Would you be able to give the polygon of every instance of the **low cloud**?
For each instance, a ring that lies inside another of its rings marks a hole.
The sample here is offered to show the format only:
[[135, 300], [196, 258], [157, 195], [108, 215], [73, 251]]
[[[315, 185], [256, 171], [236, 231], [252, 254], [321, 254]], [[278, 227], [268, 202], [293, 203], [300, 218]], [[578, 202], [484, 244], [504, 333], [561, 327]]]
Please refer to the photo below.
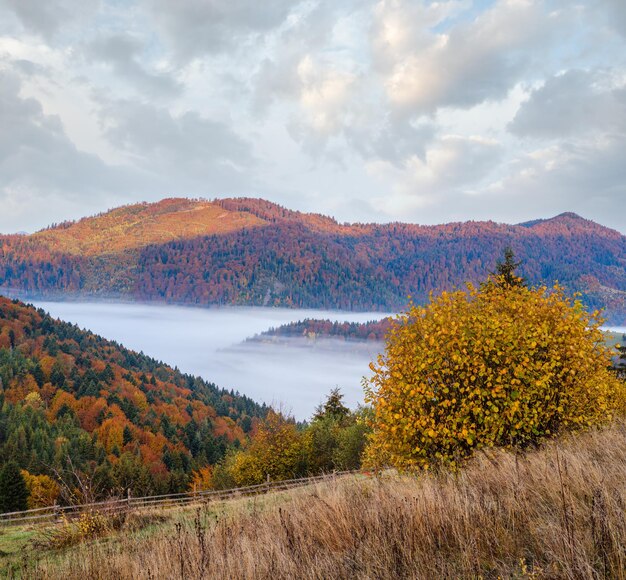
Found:
[[[342, 321], [367, 321], [382, 318], [382, 313], [350, 313], [271, 308], [190, 308], [170, 306], [57, 302], [36, 304], [52, 314], [137, 350], [176, 366], [182, 371], [201, 376], [223, 388], [238, 390], [258, 401], [279, 406], [283, 404], [300, 420], [307, 419], [332, 388], [339, 386], [346, 397], [346, 403], [353, 407], [363, 402], [362, 377], [371, 374], [368, 365], [376, 357], [381, 345], [376, 343], [357, 345], [337, 340], [320, 341], [317, 348], [303, 339], [294, 339], [278, 344], [242, 343], [245, 339], [282, 324], [314, 317]], [[207, 332], [218, 327], [221, 332]]]

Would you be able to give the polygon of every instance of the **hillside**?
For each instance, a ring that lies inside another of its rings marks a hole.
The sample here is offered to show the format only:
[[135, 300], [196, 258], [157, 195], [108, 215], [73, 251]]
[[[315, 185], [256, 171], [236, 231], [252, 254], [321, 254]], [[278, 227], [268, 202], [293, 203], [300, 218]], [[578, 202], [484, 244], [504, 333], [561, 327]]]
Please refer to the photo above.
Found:
[[221, 234], [268, 223], [250, 212], [232, 211], [213, 203], [183, 199], [167, 199], [155, 204], [139, 204], [122, 207], [94, 217], [67, 223], [35, 233], [31, 238], [51, 251], [70, 254], [87, 256], [112, 254], [153, 244], [163, 243], [178, 239], [191, 238], [204, 235]]
[[[0, 298], [0, 464], [11, 459], [33, 474], [46, 474], [63, 478], [69, 490], [79, 485], [77, 481], [89, 482], [88, 489], [81, 490], [85, 500], [121, 493], [132, 484], [134, 494], [163, 493], [186, 489], [193, 471], [221, 460], [228, 447], [242, 443], [257, 419], [268, 411], [244, 396], [223, 390], [201, 379], [182, 374], [166, 365], [66, 323], [55, 320], [42, 311], [18, 302]], [[64, 456], [72, 457], [72, 465], [65, 464]]]
[[[148, 532], [141, 530], [142, 518], [130, 518], [106, 540], [86, 540], [61, 552], [46, 547], [47, 531], [34, 529], [3, 543], [9, 553], [6, 563], [14, 577], [83, 579], [248, 578], [383, 578], [601, 578], [622, 579], [626, 568], [626, 525], [623, 508], [626, 501], [626, 424], [618, 421], [614, 425], [552, 442], [541, 449], [519, 454], [490, 450], [478, 456], [459, 473], [424, 474], [413, 478], [386, 473], [379, 477], [347, 477], [288, 492], [280, 492], [259, 498], [243, 498], [224, 503], [210, 502], [182, 510], [155, 513], [142, 524], [151, 526]], [[19, 559], [19, 546], [26, 546], [25, 535], [38, 547]]]
[[384, 224], [341, 224], [325, 216], [291, 211], [264, 200], [243, 198], [206, 201], [170, 199], [156, 203], [127, 206], [95, 217], [60, 225], [29, 236], [0, 236], [0, 288], [26, 296], [107, 297], [205, 305], [212, 304], [253, 305], [391, 311], [405, 308], [409, 295], [421, 303], [431, 293], [464, 285], [465, 281], [480, 282], [492, 268], [507, 244], [523, 262], [522, 273], [532, 284], [560, 282], [571, 291], [580, 291], [590, 308], [606, 307], [609, 320], [617, 325], [626, 321], [626, 236], [571, 213], [517, 225], [473, 222], [428, 226], [398, 223]]

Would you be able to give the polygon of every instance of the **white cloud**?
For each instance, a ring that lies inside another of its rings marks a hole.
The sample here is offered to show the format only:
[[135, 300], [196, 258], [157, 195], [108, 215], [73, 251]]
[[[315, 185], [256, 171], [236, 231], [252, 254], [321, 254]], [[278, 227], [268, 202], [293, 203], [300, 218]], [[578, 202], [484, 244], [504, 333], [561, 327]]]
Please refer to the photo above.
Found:
[[523, 103], [510, 125], [510, 130], [517, 135], [541, 138], [564, 138], [591, 133], [621, 131], [626, 131], [626, 79], [607, 70], [593, 71], [571, 70], [547, 79], [541, 87], [533, 91], [527, 101]]
[[0, 6], [12, 11], [26, 29], [32, 32], [39, 34], [48, 39], [52, 38], [61, 28], [78, 20], [83, 20], [95, 14], [100, 6], [100, 0], [47, 0], [43, 1], [39, 0], [0, 0]]
[[[80, 150], [69, 140], [59, 117], [45, 114], [39, 101], [32, 98], [24, 98], [20, 95], [21, 83], [16, 75], [5, 71], [0, 73], [0, 125], [4, 129], [0, 133], [0, 197], [4, 210], [1, 214], [0, 227], [3, 231], [20, 229], [11, 211], [37, 217], [42, 212], [62, 218], [58, 213], [58, 199], [66, 201], [59, 205], [67, 207], [78, 203], [92, 207], [123, 187], [132, 192], [137, 186], [137, 175], [127, 168], [107, 165], [97, 156]], [[34, 220], [27, 221], [24, 227], [31, 227]]]
[[111, 36], [99, 37], [90, 42], [86, 48], [86, 58], [94, 62], [101, 63], [109, 67], [120, 77], [136, 88], [139, 94], [150, 94], [156, 97], [161, 96], [173, 96], [179, 94], [182, 90], [180, 83], [170, 74], [164, 71], [147, 69], [142, 62], [142, 55], [146, 50], [143, 42], [134, 36], [126, 34], [116, 34]]
[[373, 41], [373, 45], [378, 57], [378, 68], [383, 76], [388, 97], [392, 106], [408, 115], [429, 114], [444, 106], [470, 107], [484, 101], [503, 98], [530, 67], [539, 64], [541, 52], [554, 41], [556, 34], [564, 24], [562, 14], [547, 12], [543, 2], [528, 0], [500, 0], [473, 20], [461, 23], [442, 32], [433, 27], [439, 24], [451, 13], [464, 7], [462, 3], [436, 3], [430, 6], [419, 3], [417, 8], [407, 1], [395, 0], [383, 0], [378, 8]]
[[155, 177], [155, 181], [168, 188], [175, 187], [181, 194], [210, 196], [214, 193], [243, 191], [251, 182], [250, 171], [254, 162], [249, 143], [234, 132], [225, 120], [214, 120], [206, 118], [193, 111], [188, 111], [177, 115], [164, 108], [135, 101], [103, 101], [100, 113], [106, 136], [112, 144], [127, 153], [129, 161]]
[[232, 49], [277, 27], [287, 18], [294, 6], [293, 0], [266, 0], [262, 2], [250, 2], [246, 0], [175, 0], [143, 0], [145, 4], [167, 42], [177, 56], [185, 60], [208, 54], [220, 53]]
[[465, 198], [473, 192], [472, 187], [486, 178], [492, 171], [502, 153], [501, 145], [496, 141], [479, 137], [463, 137], [455, 135], [444, 135], [426, 150], [424, 159], [415, 155], [410, 157], [403, 168], [398, 168], [387, 162], [375, 161], [369, 164], [370, 174], [383, 182], [391, 181], [396, 184], [393, 194], [374, 199], [374, 207], [390, 216], [409, 213], [415, 210], [447, 204], [455, 198]]
[[[221, 195], [244, 193], [268, 197], [295, 208], [333, 213], [342, 220], [409, 219], [428, 223], [471, 218], [490, 218], [513, 221], [572, 210], [625, 229], [623, 205], [626, 194], [623, 166], [626, 125], [626, 4], [620, 0], [494, 0], [486, 3], [469, 0], [272, 0], [260, 4], [242, 0], [49, 0], [0, 0], [0, 68], [3, 72], [0, 148], [0, 189], [7, 222], [44, 225], [50, 219], [34, 200], [54, 200], [54, 207], [75, 216], [80, 206], [101, 208], [123, 201], [172, 195]], [[24, 203], [36, 208], [27, 216]]]

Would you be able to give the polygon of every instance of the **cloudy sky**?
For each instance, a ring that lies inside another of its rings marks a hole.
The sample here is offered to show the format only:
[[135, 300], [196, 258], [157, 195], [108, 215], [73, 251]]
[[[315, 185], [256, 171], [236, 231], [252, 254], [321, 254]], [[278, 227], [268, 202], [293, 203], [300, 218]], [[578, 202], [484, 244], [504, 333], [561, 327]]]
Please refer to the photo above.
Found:
[[257, 195], [296, 209], [326, 213], [344, 221], [406, 221], [434, 223], [471, 219], [517, 222], [571, 210], [626, 233], [626, 1], [620, 0], [456, 0], [433, 2], [414, 0], [25, 0], [0, 0], [0, 232], [33, 231], [50, 223], [98, 212], [121, 204], [173, 196], [206, 197]]

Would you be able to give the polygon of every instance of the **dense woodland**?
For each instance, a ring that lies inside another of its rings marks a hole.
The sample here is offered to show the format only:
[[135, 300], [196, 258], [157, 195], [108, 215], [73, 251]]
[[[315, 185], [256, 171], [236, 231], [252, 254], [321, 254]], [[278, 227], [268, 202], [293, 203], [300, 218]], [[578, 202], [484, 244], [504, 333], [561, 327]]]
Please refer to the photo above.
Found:
[[325, 338], [337, 338], [347, 340], [365, 341], [363, 340], [383, 342], [392, 324], [392, 318], [385, 318], [378, 321], [371, 321], [363, 323], [353, 322], [342, 322], [314, 319], [307, 319], [282, 325], [276, 328], [272, 328], [250, 339], [252, 341], [262, 341], [268, 337], [302, 337], [310, 339]]
[[247, 397], [221, 389], [199, 378], [186, 375], [144, 355], [133, 352], [73, 325], [55, 320], [42, 311], [15, 301], [0, 297], [0, 465], [13, 461], [29, 476], [47, 476], [59, 484], [60, 501], [85, 501], [123, 494], [129, 489], [135, 495], [174, 492], [188, 489], [195, 473], [222, 460], [230, 448], [238, 448], [268, 411]]
[[[456, 223], [438, 226], [419, 226], [408, 224], [340, 224], [324, 216], [294, 212], [262, 200], [238, 199], [209, 202], [171, 200], [119, 209], [104, 215], [67, 224], [29, 236], [0, 236], [0, 286], [29, 294], [99, 295], [195, 304], [265, 305], [358, 310], [394, 311], [406, 307], [410, 295], [417, 303], [426, 301], [430, 292], [462, 287], [465, 282], [483, 280], [505, 246], [511, 245], [523, 262], [521, 272], [531, 284], [559, 282], [572, 291], [581, 291], [589, 308], [606, 307], [609, 319], [616, 324], [626, 321], [626, 236], [572, 214], [513, 226], [484, 222]], [[94, 231], [101, 232], [97, 247], [89, 242]], [[189, 216], [195, 207], [201, 218], [199, 225]]]

